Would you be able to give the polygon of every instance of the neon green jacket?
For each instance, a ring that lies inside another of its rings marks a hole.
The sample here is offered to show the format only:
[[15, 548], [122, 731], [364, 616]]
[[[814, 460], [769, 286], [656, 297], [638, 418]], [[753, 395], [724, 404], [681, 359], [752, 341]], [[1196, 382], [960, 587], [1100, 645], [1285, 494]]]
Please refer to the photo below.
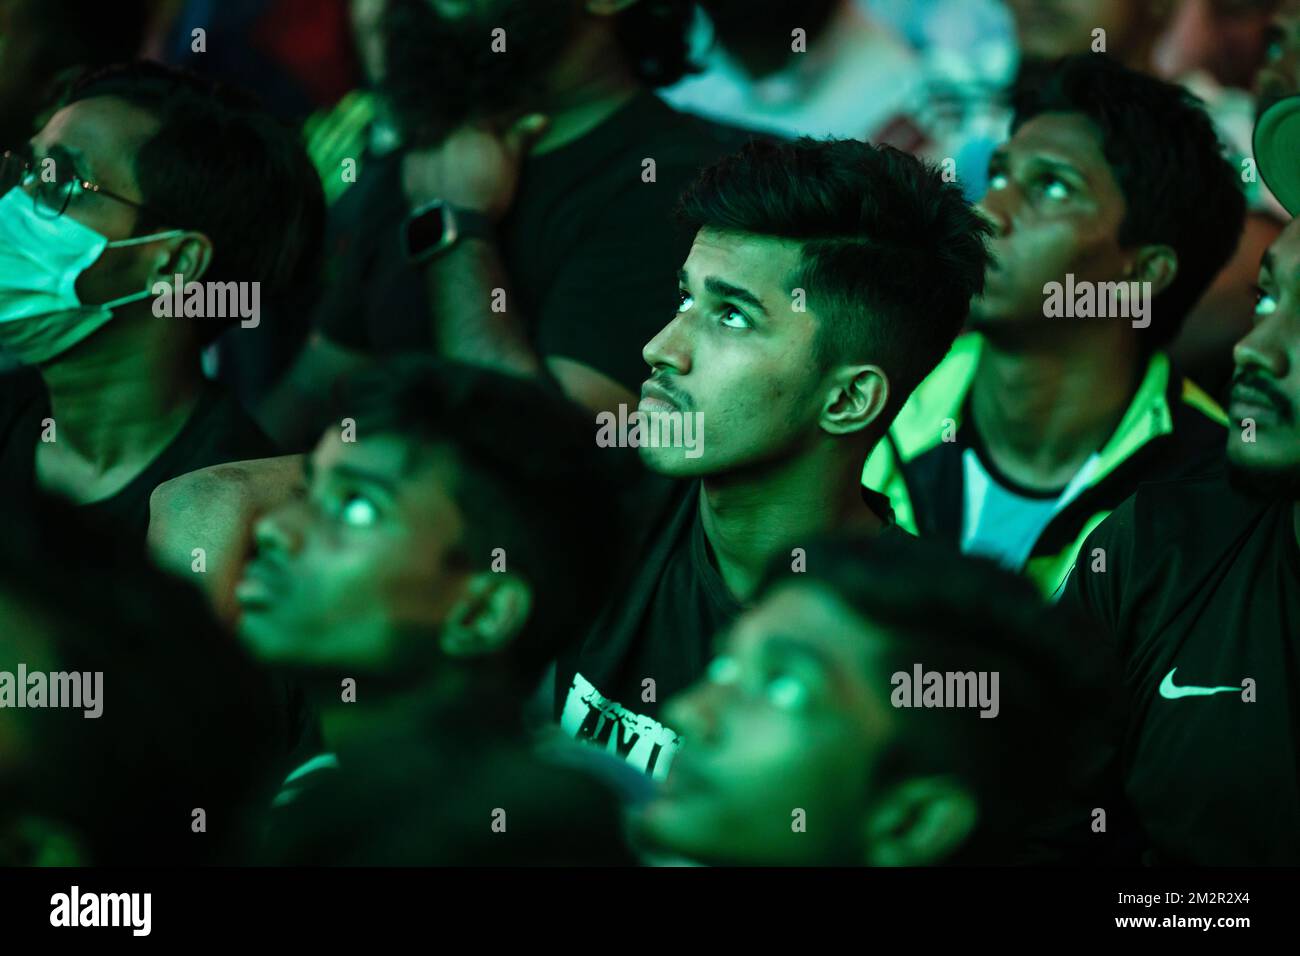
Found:
[[[1046, 597], [1056, 594], [1088, 533], [1143, 482], [1205, 472], [1220, 465], [1226, 442], [1226, 415], [1205, 392], [1173, 371], [1166, 353], [1154, 353], [1126, 414], [1099, 453], [1100, 461], [1085, 489], [1052, 519], [1036, 541], [1023, 570]], [[970, 332], [958, 338], [948, 355], [911, 395], [887, 435], [873, 451], [864, 468], [863, 485], [889, 496], [899, 526], [915, 534], [960, 542], [964, 499], [962, 453], [965, 444], [957, 438], [983, 345], [982, 336]]]

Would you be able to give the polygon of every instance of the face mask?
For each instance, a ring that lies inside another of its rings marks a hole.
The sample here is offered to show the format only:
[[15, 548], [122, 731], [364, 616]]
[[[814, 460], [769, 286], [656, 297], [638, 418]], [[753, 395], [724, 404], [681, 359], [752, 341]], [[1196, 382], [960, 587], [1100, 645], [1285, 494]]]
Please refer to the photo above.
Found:
[[137, 245], [185, 234], [182, 229], [114, 242], [66, 215], [51, 219], [38, 213], [34, 197], [17, 186], [0, 198], [0, 347], [25, 365], [45, 362], [82, 341], [110, 320], [114, 308], [149, 297], [150, 289], [102, 304], [86, 305], [80, 302], [75, 287], [76, 279], [109, 248]]

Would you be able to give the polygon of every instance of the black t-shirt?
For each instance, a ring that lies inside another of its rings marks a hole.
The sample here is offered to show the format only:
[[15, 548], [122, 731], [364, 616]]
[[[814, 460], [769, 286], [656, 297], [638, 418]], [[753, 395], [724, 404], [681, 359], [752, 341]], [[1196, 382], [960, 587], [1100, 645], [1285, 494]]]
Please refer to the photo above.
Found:
[[[125, 529], [143, 541], [148, 529], [150, 495], [159, 484], [192, 471], [220, 463], [269, 457], [280, 452], [235, 400], [215, 385], [206, 387], [191, 416], [172, 442], [135, 478], [111, 497], [81, 506], [78, 511], [89, 520]], [[32, 500], [38, 493], [35, 468], [36, 449], [44, 432], [42, 421], [50, 416], [49, 396], [41, 377], [34, 369], [24, 368], [0, 376], [0, 489], [13, 507]]]
[[[511, 307], [527, 317], [531, 342], [542, 356], [568, 358], [590, 366], [636, 392], [647, 375], [641, 348], [666, 324], [675, 305], [676, 274], [685, 259], [692, 236], [674, 223], [671, 215], [680, 194], [704, 166], [739, 148], [750, 134], [676, 112], [651, 93], [641, 93], [585, 136], [524, 163], [514, 206], [499, 228], [501, 257], [510, 280]], [[332, 211], [327, 247], [331, 286], [316, 319], [327, 338], [352, 349], [373, 353], [432, 349], [431, 322], [422, 272], [406, 263], [401, 250], [401, 225], [410, 208], [401, 189], [401, 151], [370, 163]], [[643, 181], [644, 161], [654, 160], [654, 182]]]
[[568, 760], [533, 749], [520, 730], [508, 727], [501, 716], [517, 712], [518, 699], [473, 694], [457, 708], [431, 707], [423, 720], [413, 726], [390, 720], [382, 735], [337, 752], [337, 767], [311, 775], [315, 778], [272, 813], [262, 862], [287, 865], [477, 866], [494, 865], [632, 865], [635, 861], [623, 841], [619, 799], [604, 781]]
[[[662, 703], [697, 681], [707, 669], [715, 636], [734, 622], [743, 609], [726, 586], [712, 554], [699, 513], [700, 482], [658, 482], [650, 478], [643, 485], [642, 512], [660, 519], [646, 526], [639, 544], [630, 552], [637, 557], [615, 599], [608, 604], [581, 645], [558, 662], [556, 688], [560, 727], [571, 736], [588, 741], [656, 778], [666, 778], [673, 755], [681, 745], [678, 734], [657, 720]], [[885, 498], [864, 488], [866, 504], [883, 517], [893, 516]], [[906, 534], [891, 523], [883, 531], [887, 534]]]
[[1089, 536], [1067, 583], [1062, 602], [1093, 616], [1121, 658], [1131, 714], [1124, 755], [1126, 790], [1146, 833], [1155, 863], [1214, 865], [1300, 864], [1300, 561], [1291, 502], [1259, 502], [1233, 492], [1222, 475], [1146, 484]]

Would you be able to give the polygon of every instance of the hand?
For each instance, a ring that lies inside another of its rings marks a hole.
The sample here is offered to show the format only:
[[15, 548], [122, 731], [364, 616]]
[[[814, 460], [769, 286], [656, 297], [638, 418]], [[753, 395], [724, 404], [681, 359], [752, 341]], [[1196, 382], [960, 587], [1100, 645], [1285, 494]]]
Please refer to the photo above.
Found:
[[540, 114], [529, 114], [516, 121], [502, 132], [483, 125], [463, 125], [437, 147], [410, 152], [403, 161], [403, 187], [413, 208], [441, 198], [454, 206], [486, 214], [494, 223], [504, 217], [513, 202], [523, 160], [532, 145], [547, 127], [549, 120]]

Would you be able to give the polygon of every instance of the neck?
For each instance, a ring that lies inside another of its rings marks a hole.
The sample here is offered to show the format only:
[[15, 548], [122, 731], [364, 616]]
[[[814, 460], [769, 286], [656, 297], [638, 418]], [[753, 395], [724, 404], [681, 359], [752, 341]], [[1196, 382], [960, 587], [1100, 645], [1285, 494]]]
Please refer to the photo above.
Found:
[[878, 533], [883, 523], [864, 503], [861, 496], [861, 472], [869, 450], [858, 443], [827, 439], [816, 451], [762, 467], [761, 471], [706, 479], [701, 486], [700, 506], [702, 525], [727, 588], [741, 602], [749, 601], [767, 566], [777, 555], [814, 535], [836, 529], [858, 530], [866, 534]]
[[376, 741], [397, 733], [422, 735], [438, 731], [439, 717], [457, 709], [468, 701], [509, 708], [518, 703], [489, 675], [475, 675], [470, 670], [445, 662], [428, 678], [410, 686], [383, 689], [372, 686], [364, 702], [339, 703], [337, 684], [321, 688], [330, 703], [321, 707], [321, 730], [328, 749], [344, 751], [373, 746]]
[[569, 52], [546, 80], [546, 93], [538, 109], [549, 117], [549, 125], [533, 147], [533, 154], [543, 154], [559, 148], [582, 137], [606, 120], [640, 91], [641, 85], [621, 55], [610, 26], [598, 26], [576, 38]]
[[191, 413], [202, 389], [202, 376], [198, 363], [189, 359], [174, 336], [146, 336], [138, 332], [147, 325], [130, 321], [123, 313], [88, 340], [40, 370], [50, 396], [51, 416], [56, 423], [58, 443], [81, 458], [105, 469], [121, 461], [157, 452], [159, 444], [170, 440]]
[[987, 337], [972, 387], [971, 408], [975, 427], [995, 465], [1019, 484], [1047, 491], [1064, 486], [1114, 431], [1130, 403], [1143, 366], [1131, 338], [1100, 335], [1013, 345]]

